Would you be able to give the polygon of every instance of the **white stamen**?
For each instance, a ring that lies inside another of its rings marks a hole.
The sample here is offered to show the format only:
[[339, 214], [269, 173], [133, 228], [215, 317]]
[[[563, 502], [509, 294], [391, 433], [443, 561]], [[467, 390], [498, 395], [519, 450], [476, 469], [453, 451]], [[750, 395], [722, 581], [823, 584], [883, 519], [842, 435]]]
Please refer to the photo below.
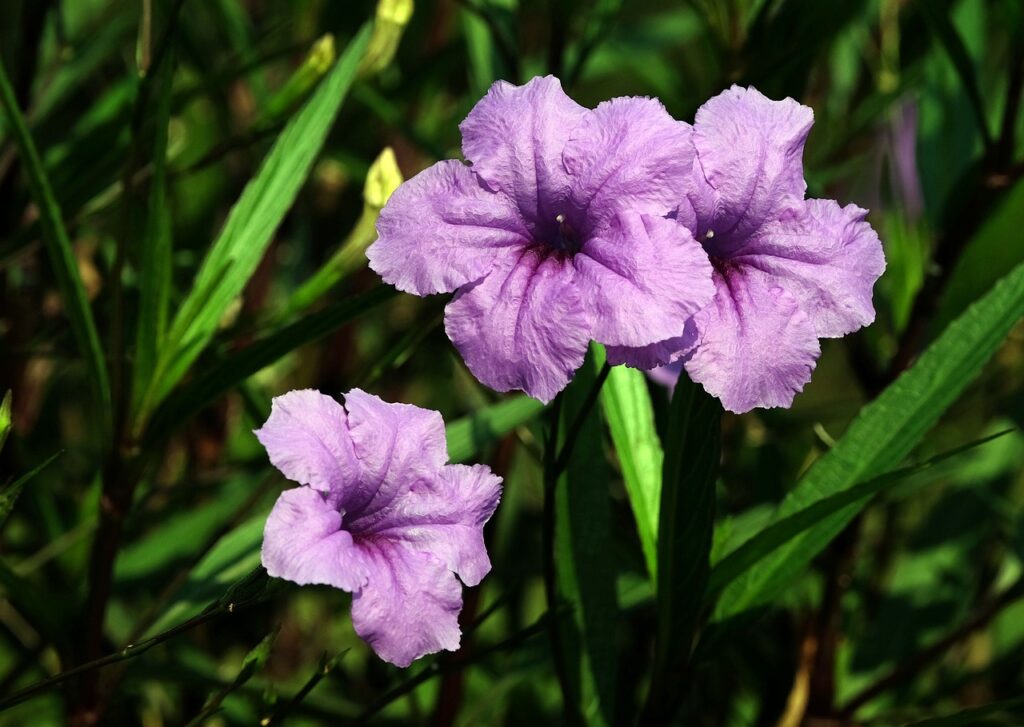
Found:
[[714, 231], [712, 230], [708, 230], [705, 235], [705, 239], [712, 239], [714, 236]]

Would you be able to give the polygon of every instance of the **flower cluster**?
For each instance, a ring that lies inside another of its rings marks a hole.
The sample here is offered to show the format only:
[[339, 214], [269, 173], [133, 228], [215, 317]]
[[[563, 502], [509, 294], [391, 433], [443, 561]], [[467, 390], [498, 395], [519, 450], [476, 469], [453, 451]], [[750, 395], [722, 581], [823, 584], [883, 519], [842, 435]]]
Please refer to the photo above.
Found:
[[[394, 287], [418, 295], [454, 293], [445, 316], [445, 330], [476, 377], [498, 391], [520, 389], [546, 403], [567, 385], [593, 339], [607, 346], [608, 361], [651, 370], [653, 376], [671, 385], [683, 369], [733, 412], [789, 404], [811, 377], [822, 337], [841, 337], [873, 320], [872, 287], [885, 266], [881, 245], [860, 208], [806, 197], [801, 153], [813, 120], [811, 110], [792, 100], [771, 101], [753, 89], [731, 88], [700, 108], [693, 126], [673, 119], [656, 99], [618, 97], [589, 110], [569, 99], [553, 76], [518, 86], [497, 82], [462, 123], [463, 153], [472, 164], [443, 160], [398, 187], [380, 214], [377, 242], [366, 251], [372, 268]], [[275, 399], [271, 417], [256, 434], [276, 467], [303, 486], [283, 492], [266, 524], [262, 561], [270, 574], [304, 584], [327, 584], [353, 593], [352, 617], [356, 631], [386, 660], [403, 667], [428, 652], [459, 647], [460, 580], [475, 586], [491, 568], [481, 532], [499, 502], [501, 480], [483, 466], [448, 465], [443, 423], [439, 414], [352, 390], [344, 405], [314, 391], [295, 391]]]
[[446, 311], [446, 331], [476, 377], [498, 391], [520, 389], [545, 402], [561, 391], [581, 364], [590, 339], [608, 346], [609, 361], [651, 370], [675, 362], [674, 376], [683, 367], [727, 408], [740, 413], [756, 407], [786, 406], [809, 379], [819, 353], [818, 338], [844, 335], [872, 321], [871, 288], [885, 267], [880, 242], [859, 208], [805, 198], [801, 151], [813, 120], [811, 110], [789, 99], [776, 103], [752, 89], [731, 88], [700, 108], [694, 126], [672, 119], [657, 100], [617, 97], [589, 111], [571, 100], [552, 76], [518, 86], [497, 82], [461, 124], [464, 155], [472, 164], [444, 160], [399, 187], [378, 221], [378, 241], [367, 251], [371, 267], [399, 289], [420, 295], [456, 292]]

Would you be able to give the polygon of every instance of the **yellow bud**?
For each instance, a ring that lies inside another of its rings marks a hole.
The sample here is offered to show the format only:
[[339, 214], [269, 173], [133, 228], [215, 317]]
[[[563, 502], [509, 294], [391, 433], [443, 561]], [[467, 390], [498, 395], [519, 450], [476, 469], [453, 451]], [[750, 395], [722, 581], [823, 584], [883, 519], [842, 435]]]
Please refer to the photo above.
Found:
[[390, 147], [386, 147], [371, 165], [369, 169], [364, 187], [364, 200], [367, 206], [376, 210], [381, 209], [398, 186], [404, 181], [394, 153]]
[[414, 0], [379, 0], [371, 37], [359, 69], [360, 75], [367, 76], [376, 74], [384, 70], [391, 62], [396, 52], [405, 27], [413, 14]]

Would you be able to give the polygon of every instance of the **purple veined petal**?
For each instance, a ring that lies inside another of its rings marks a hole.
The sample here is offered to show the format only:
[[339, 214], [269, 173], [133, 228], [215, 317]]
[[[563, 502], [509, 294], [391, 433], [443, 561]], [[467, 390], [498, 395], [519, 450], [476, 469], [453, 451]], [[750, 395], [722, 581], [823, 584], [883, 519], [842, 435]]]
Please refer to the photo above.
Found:
[[731, 258], [733, 262], [755, 267], [776, 279], [808, 315], [818, 337], [840, 337], [871, 323], [875, 315], [872, 299], [873, 286], [886, 267], [880, 239], [865, 218], [868, 212], [852, 204], [842, 208], [833, 200], [807, 200], [803, 205], [787, 212], [764, 226]]
[[316, 584], [328, 585], [352, 592], [357, 591], [367, 583], [370, 571], [368, 562], [358, 547], [354, 544], [352, 534], [342, 529], [342, 515], [322, 494], [310, 488], [301, 487], [284, 491], [279, 497], [265, 524], [262, 552], [262, 562], [269, 575], [303, 585]]
[[495, 511], [501, 496], [501, 479], [486, 466], [446, 465], [434, 480], [417, 482], [402, 499], [399, 506], [391, 507], [377, 514], [371, 523], [359, 524], [375, 537], [400, 541], [412, 549], [431, 553], [459, 575], [463, 582], [471, 586], [477, 585], [490, 570], [490, 563], [483, 537], [483, 527]]
[[462, 606], [461, 585], [451, 571], [439, 560], [428, 553], [412, 550], [394, 541], [368, 542], [361, 547], [371, 565], [370, 578], [365, 587], [352, 598], [352, 618], [356, 633], [367, 642], [382, 659], [400, 667], [406, 667], [421, 656], [442, 650], [457, 651], [462, 638], [457, 618]]
[[682, 331], [685, 321], [710, 301], [714, 295], [711, 264], [706, 253], [684, 226], [663, 217], [623, 213], [610, 222], [600, 236], [589, 239], [571, 260], [577, 272], [577, 286], [585, 303], [594, 338], [603, 344], [615, 346], [644, 346], [677, 336]]
[[342, 490], [354, 484], [358, 476], [358, 464], [349, 438], [346, 412], [337, 401], [314, 390], [297, 390], [273, 399], [271, 414], [264, 426], [254, 433], [266, 449], [272, 463], [289, 479], [322, 491]]
[[692, 317], [685, 321], [682, 335], [642, 347], [606, 346], [608, 363], [613, 366], [622, 364], [642, 370], [649, 370], [652, 378], [660, 383], [666, 383], [657, 373], [670, 366], [675, 366], [676, 378], [680, 369], [678, 365], [679, 360], [691, 352], [697, 343], [697, 331]]
[[565, 94], [558, 79], [552, 76], [534, 78], [520, 87], [501, 81], [493, 84], [485, 97], [478, 102], [460, 125], [463, 152], [475, 172], [493, 189], [502, 191], [517, 203], [524, 217], [534, 226], [538, 220], [553, 220], [561, 211], [558, 207], [568, 191], [569, 180], [562, 163], [562, 150], [573, 129], [590, 111], [579, 105]]
[[680, 358], [668, 364], [653, 368], [647, 372], [650, 379], [668, 388], [670, 392], [673, 392], [676, 384], [684, 369], [685, 359]]
[[462, 288], [446, 308], [445, 327], [447, 334], [476, 378], [496, 391], [522, 390], [546, 404], [565, 387], [575, 370], [582, 364], [590, 338], [590, 324], [574, 280], [576, 272], [563, 256], [534, 246], [514, 254], [508, 253], [486, 278], [475, 284]]
[[779, 101], [770, 100], [755, 89], [733, 86], [704, 104], [697, 112], [693, 138], [699, 165], [718, 198], [714, 210], [708, 210], [706, 195], [697, 193], [693, 201], [704, 208], [698, 212], [698, 218], [713, 212], [714, 219], [708, 226], [718, 239], [717, 245], [743, 240], [784, 207], [803, 198], [806, 188], [802, 165], [803, 146], [813, 121], [813, 110], [789, 98]]
[[438, 412], [406, 404], [384, 402], [380, 398], [354, 388], [345, 397], [350, 436], [361, 470], [359, 485], [347, 493], [341, 505], [350, 515], [351, 529], [359, 531], [359, 519], [370, 516], [404, 495], [415, 482], [434, 478], [448, 459], [443, 419]]
[[810, 380], [820, 349], [813, 325], [796, 300], [769, 276], [753, 268], [737, 266], [715, 276], [716, 296], [714, 302], [694, 317], [700, 341], [684, 365], [693, 380], [702, 384], [707, 392], [719, 399], [727, 410], [742, 414], [756, 407], [789, 407], [796, 393]]
[[620, 211], [627, 210], [661, 216], [669, 214], [679, 202], [680, 190], [692, 172], [694, 156], [691, 126], [672, 118], [658, 100], [639, 97], [622, 97], [603, 102], [575, 128], [562, 155], [565, 167], [572, 176], [571, 205], [573, 217], [587, 219], [590, 229], [584, 234], [595, 234]]
[[377, 225], [378, 240], [366, 250], [370, 267], [387, 282], [405, 292], [421, 295], [452, 291], [485, 275], [490, 269], [500, 249], [524, 245], [530, 241], [531, 235], [515, 204], [503, 194], [486, 189], [472, 170], [460, 162], [451, 160], [437, 163], [398, 187], [381, 212]]

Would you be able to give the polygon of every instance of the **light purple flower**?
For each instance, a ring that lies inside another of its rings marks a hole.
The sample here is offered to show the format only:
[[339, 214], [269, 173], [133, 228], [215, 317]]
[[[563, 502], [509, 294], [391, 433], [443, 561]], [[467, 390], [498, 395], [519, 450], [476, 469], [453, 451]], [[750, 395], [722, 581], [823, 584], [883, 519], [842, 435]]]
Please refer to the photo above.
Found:
[[790, 406], [794, 396], [809, 381], [820, 351], [819, 338], [841, 337], [873, 321], [872, 287], [886, 266], [880, 241], [865, 219], [866, 211], [853, 205], [842, 207], [832, 200], [806, 199], [802, 162], [803, 145], [814, 119], [812, 110], [791, 99], [772, 101], [755, 90], [734, 86], [700, 107], [693, 132], [694, 157], [693, 174], [681, 191], [682, 202], [676, 216], [704, 246], [714, 267], [715, 300], [693, 317], [673, 340], [639, 349], [609, 348], [609, 361], [645, 368], [676, 361], [653, 376], [661, 381], [674, 382], [682, 368], [731, 411], [744, 412], [756, 407]]
[[581, 365], [590, 339], [617, 346], [644, 346], [678, 334], [679, 324], [712, 299], [710, 262], [687, 229], [665, 218], [674, 208], [693, 165], [692, 128], [673, 120], [658, 101], [645, 98], [615, 98], [589, 111], [566, 96], [556, 78], [544, 76], [519, 87], [497, 82], [461, 124], [464, 154], [473, 166], [450, 160], [436, 164], [399, 187], [382, 212], [377, 227], [379, 239], [367, 252], [371, 267], [396, 288], [419, 295], [457, 291], [446, 310], [445, 330], [476, 377], [499, 392], [518, 388], [545, 402], [554, 398]]
[[293, 391], [274, 399], [271, 416], [256, 434], [274, 465], [287, 477], [305, 486], [282, 492], [265, 525], [262, 562], [270, 575], [302, 584], [325, 584], [351, 592], [353, 628], [385, 660], [402, 667], [428, 653], [459, 648], [460, 634], [457, 618], [462, 606], [461, 586], [455, 575], [468, 585], [477, 585], [491, 568], [481, 530], [498, 505], [501, 479], [484, 466], [448, 465], [444, 424], [439, 413], [409, 405], [388, 403], [355, 388], [345, 396], [345, 407], [332, 398], [311, 390]]

